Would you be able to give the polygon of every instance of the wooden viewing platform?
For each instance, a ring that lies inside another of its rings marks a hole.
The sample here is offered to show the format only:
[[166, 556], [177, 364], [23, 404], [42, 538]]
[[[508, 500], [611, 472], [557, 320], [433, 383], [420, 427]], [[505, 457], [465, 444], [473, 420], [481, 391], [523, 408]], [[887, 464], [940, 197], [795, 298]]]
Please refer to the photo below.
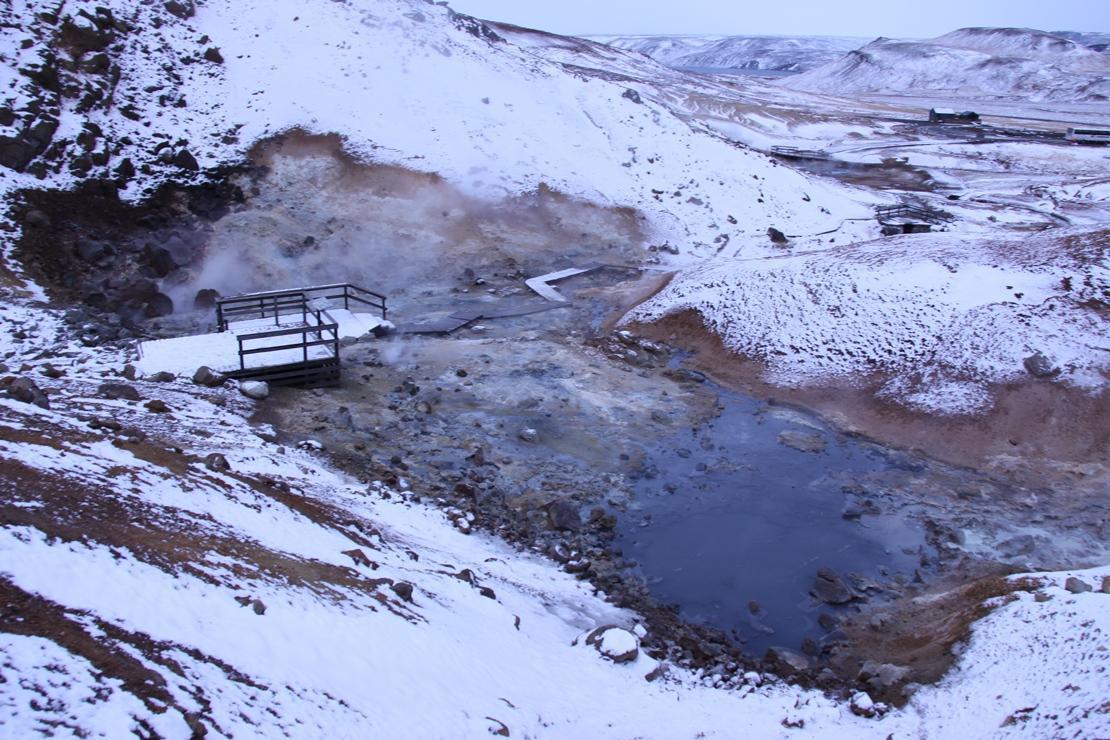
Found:
[[769, 151], [774, 155], [787, 158], [802, 159], [828, 160], [830, 157], [827, 152], [816, 150], [810, 150], [789, 146], [772, 146]]
[[337, 384], [341, 373], [340, 338], [358, 338], [381, 327], [387, 320], [386, 296], [347, 283], [263, 292], [218, 299], [216, 307], [218, 332], [141, 343], [139, 368], [145, 372], [167, 371], [190, 375], [201, 364], [229, 377], [266, 381], [275, 385], [320, 386]]
[[884, 206], [876, 208], [876, 219], [882, 224], [888, 224], [910, 222], [918, 222], [935, 224], [948, 223], [954, 221], [955, 217], [948, 213], [937, 209], [911, 204], [899, 204], [892, 206]]

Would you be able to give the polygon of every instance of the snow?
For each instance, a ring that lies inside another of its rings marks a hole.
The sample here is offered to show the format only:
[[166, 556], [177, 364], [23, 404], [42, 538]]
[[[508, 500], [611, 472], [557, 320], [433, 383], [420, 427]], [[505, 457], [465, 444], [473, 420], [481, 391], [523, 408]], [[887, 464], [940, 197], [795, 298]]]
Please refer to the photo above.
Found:
[[[52, 411], [0, 399], [3, 458], [79, 489], [85, 516], [112, 500], [124, 503], [134, 518], [110, 528], [87, 526], [79, 537], [45, 531], [50, 516], [0, 529], [0, 574], [16, 588], [55, 604], [72, 629], [65, 644], [54, 635], [5, 634], [0, 641], [2, 732], [17, 735], [62, 723], [93, 735], [117, 737], [144, 723], [167, 737], [187, 737], [198, 720], [213, 736], [295, 734], [484, 737], [504, 724], [515, 736], [672, 737], [692, 734], [781, 736], [786, 722], [799, 726], [790, 735], [827, 737], [948, 736], [1048, 736], [1077, 731], [1096, 737], [1110, 729], [1098, 707], [1108, 690], [1104, 643], [1110, 616], [1098, 587], [1110, 568], [1036, 576], [1047, 581], [1039, 596], [1020, 594], [977, 625], [952, 674], [935, 687], [922, 688], [907, 707], [871, 720], [854, 715], [847, 704], [752, 673], [734, 690], [712, 689], [695, 675], [673, 665], [654, 683], [643, 678], [658, 664], [645, 654], [623, 666], [604, 659], [580, 637], [600, 625], [619, 625], [604, 634], [604, 650], [621, 655], [637, 645], [638, 620], [554, 565], [483, 535], [461, 535], [443, 513], [372, 481], [368, 486], [332, 470], [316, 452], [277, 447], [246, 419], [253, 407], [228, 389], [220, 407], [191, 385], [140, 384], [144, 395], [161, 397], [175, 418], [147, 414], [138, 404], [97, 399], [90, 393], [114, 359], [110, 350], [84, 350], [66, 362], [67, 377], [55, 383]], [[231, 473], [217, 473], [191, 461], [180, 475], [112, 440], [83, 441], [77, 408], [146, 427], [154, 445], [175, 445], [188, 461], [218, 450], [228, 457]], [[80, 651], [83, 639], [117, 651], [164, 682], [164, 698], [152, 704]], [[24, 489], [15, 496], [31, 512], [51, 512], [64, 503], [45, 491]], [[414, 584], [413, 603], [391, 598], [380, 577]], [[452, 574], [465, 567], [496, 594], [492, 600]], [[1097, 590], [1073, 596], [1059, 587], [1072, 574], [1094, 585]], [[295, 504], [301, 496], [337, 514], [333, 520], [306, 513]], [[294, 497], [273, 496], [256, 477], [287, 483]], [[118, 539], [148, 526], [158, 521], [159, 539]], [[358, 548], [378, 567], [355, 563], [345, 552]]]
[[[1058, 252], [1056, 235], [1010, 242], [993, 237], [974, 239], [930, 234], [898, 237], [836, 249], [765, 260], [725, 260], [677, 275], [667, 288], [629, 314], [625, 321], [652, 321], [683, 310], [694, 309], [731, 350], [766, 363], [767, 381], [787, 386], [855, 380], [878, 370], [890, 377], [883, 394], [917, 408], [940, 413], [970, 413], [990, 409], [990, 385], [1024, 378], [1023, 359], [1040, 350], [1062, 369], [1059, 380], [1098, 393], [1110, 364], [1104, 348], [1110, 345], [1110, 332], [1081, 295], [1065, 289], [1065, 279], [1083, 273], [1089, 285], [1105, 285], [1110, 276], [1104, 263], [1088, 264], [1084, 246], [1070, 256]], [[1100, 239], [1077, 231], [1075, 241], [1095, 248]]]
[[[205, 365], [217, 372], [224, 373], [240, 369], [240, 338], [253, 334], [279, 330], [311, 329], [311, 325], [304, 324], [297, 316], [285, 315], [277, 322], [273, 319], [256, 319], [233, 322], [226, 331], [144, 341], [139, 344], [140, 356], [134, 367], [146, 374], [164, 371], [180, 375], [192, 375], [198, 367]], [[369, 314], [331, 308], [324, 315], [325, 321], [337, 323], [338, 338], [360, 338], [381, 324], [381, 320]], [[294, 348], [267, 352], [245, 356], [243, 360], [247, 368], [277, 365], [301, 361], [305, 356], [300, 346]], [[299, 344], [302, 340], [302, 334], [296, 334], [252, 339], [242, 344], [243, 349], [250, 350]], [[320, 359], [333, 356], [329, 345], [308, 347], [308, 359]], [[307, 337], [309, 341], [316, 341], [317, 335], [309, 331]], [[327, 339], [331, 335], [325, 334], [319, 338]]]

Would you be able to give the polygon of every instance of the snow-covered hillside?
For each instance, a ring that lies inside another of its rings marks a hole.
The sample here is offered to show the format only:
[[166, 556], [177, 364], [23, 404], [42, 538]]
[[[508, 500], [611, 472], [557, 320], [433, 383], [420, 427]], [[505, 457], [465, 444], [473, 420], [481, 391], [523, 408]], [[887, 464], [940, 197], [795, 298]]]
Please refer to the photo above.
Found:
[[847, 52], [858, 48], [866, 43], [866, 39], [841, 37], [737, 36], [714, 37], [656, 36], [589, 36], [594, 40], [622, 49], [645, 54], [662, 63], [672, 67], [766, 70], [800, 72], [837, 60]]
[[1088, 305], [1098, 305], [1110, 276], [1102, 257], [1110, 236], [1104, 231], [1082, 230], [1063, 236], [1057, 234], [1011, 241], [995, 237], [903, 236], [821, 252], [774, 259], [722, 262], [681, 274], [669, 287], [632, 313], [631, 320], [654, 320], [690, 308], [736, 353], [766, 362], [769, 382], [784, 386], [867, 377], [876, 371], [889, 380], [881, 393], [934, 413], [975, 413], [991, 408], [990, 386], [1020, 379], [1027, 374], [1026, 359], [1039, 353], [1048, 359], [1054, 378], [1099, 393], [1110, 365], [1102, 348], [1110, 344], [1108, 326]]
[[945, 93], [963, 97], [1014, 97], [1036, 101], [1102, 101], [1110, 99], [1110, 58], [1067, 39], [1027, 29], [991, 29], [971, 28], [961, 30], [927, 41], [876, 40], [836, 61], [782, 81], [782, 85], [791, 89], [838, 93], [884, 92]]
[[[486, 26], [421, 0], [379, 0], [325, 5], [303, 14], [295, 4], [210, 1], [178, 17], [159, 5], [71, 0], [62, 16], [35, 12], [37, 2], [20, 0], [3, 11], [4, 101], [12, 115], [3, 133], [31, 156], [0, 175], [5, 193], [19, 187], [68, 186], [78, 178], [106, 174], [126, 181], [122, 195], [136, 199], [165, 179], [240, 161], [253, 142], [292, 128], [321, 133], [341, 132], [351, 153], [376, 162], [436, 173], [469, 193], [492, 198], [535, 191], [540, 185], [610, 207], [633, 207], [646, 215], [653, 240], [709, 243], [720, 236], [730, 215], [739, 224], [733, 236], [764, 231], [771, 220], [790, 219], [816, 232], [862, 212], [856, 195], [832, 183], [815, 183], [754, 153], [694, 129], [662, 104], [629, 93], [627, 84], [582, 76], [501, 39]], [[77, 26], [93, 28], [77, 65], [54, 65], [52, 48]], [[33, 69], [55, 70], [66, 83], [57, 93], [43, 86]]]
[[[230, 386], [211, 390], [187, 381], [121, 377], [127, 352], [85, 348], [65, 338], [56, 312], [8, 307], [2, 316], [7, 362], [20, 363], [45, 392], [25, 403], [14, 395], [0, 399], [0, 607], [4, 615], [0, 646], [0, 734], [16, 738], [39, 734], [109, 737], [138, 736], [459, 737], [731, 737], [735, 735], [866, 738], [945, 735], [955, 727], [974, 737], [1042, 737], [1076, 732], [1095, 737], [1110, 731], [1105, 710], [1107, 655], [1097, 649], [1108, 631], [1110, 570], [1040, 575], [1036, 583], [1014, 582], [1015, 593], [976, 629], [949, 680], [922, 690], [900, 711], [874, 705], [865, 694], [842, 702], [755, 671], [703, 675], [653, 659], [640, 650], [638, 616], [618, 608], [558, 566], [480, 534], [464, 534], [451, 514], [419, 503], [408, 482], [360, 481], [333, 470], [318, 445], [282, 446], [269, 426], [248, 420], [265, 402], [249, 401]], [[587, 639], [596, 629], [611, 626], [603, 641]]]

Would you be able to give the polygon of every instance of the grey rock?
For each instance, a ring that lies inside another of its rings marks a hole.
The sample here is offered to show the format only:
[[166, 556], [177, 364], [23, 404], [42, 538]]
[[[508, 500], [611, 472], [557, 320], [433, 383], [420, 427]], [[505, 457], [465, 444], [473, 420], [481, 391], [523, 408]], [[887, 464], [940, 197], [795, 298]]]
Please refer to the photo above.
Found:
[[1039, 351], [1024, 359], [1023, 363], [1026, 370], [1035, 377], [1040, 378], [1049, 378], [1058, 375], [1061, 371], [1044, 355]]
[[1092, 586], [1083, 580], [1073, 576], [1066, 579], [1064, 588], [1070, 593], [1075, 594], [1090, 592], [1093, 590]]
[[48, 397], [30, 378], [20, 377], [13, 381], [7, 388], [7, 395], [15, 400], [37, 406], [44, 409], [49, 409], [50, 405]]
[[902, 683], [910, 673], [910, 668], [887, 663], [881, 664], [875, 661], [867, 661], [861, 668], [858, 679], [867, 683], [868, 687], [877, 693], [886, 691]]
[[141, 400], [141, 396], [138, 390], [130, 385], [123, 383], [108, 382], [100, 385], [97, 391], [99, 396], [114, 400], [121, 400], [136, 401]]
[[820, 569], [814, 583], [810, 590], [810, 594], [815, 598], [824, 603], [834, 605], [846, 604], [858, 597], [839, 575], [830, 569]]
[[226, 379], [223, 375], [215, 372], [210, 368], [206, 366], [202, 366], [197, 369], [193, 376], [192, 381], [195, 384], [207, 387], [215, 387], [223, 385]]
[[536, 442], [538, 438], [538, 434], [536, 430], [531, 428], [523, 428], [518, 433], [518, 438], [522, 441], [530, 443]]
[[582, 523], [578, 507], [569, 501], [561, 499], [553, 502], [546, 507], [549, 524], [554, 529], [562, 531], [578, 531], [581, 527]]
[[221, 453], [211, 453], [205, 457], [204, 464], [207, 469], [217, 472], [227, 472], [231, 467], [225, 456]]

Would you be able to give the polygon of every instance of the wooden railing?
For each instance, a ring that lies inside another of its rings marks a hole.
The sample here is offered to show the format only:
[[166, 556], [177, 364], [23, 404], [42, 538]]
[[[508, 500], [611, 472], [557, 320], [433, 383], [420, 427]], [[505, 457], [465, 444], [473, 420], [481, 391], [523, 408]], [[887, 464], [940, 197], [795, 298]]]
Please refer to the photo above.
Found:
[[322, 299], [326, 301], [342, 301], [343, 308], [350, 310], [352, 303], [365, 305], [378, 310], [383, 320], [387, 318], [386, 296], [349, 283], [342, 283], [287, 290], [255, 293], [219, 299], [216, 303], [218, 331], [226, 331], [231, 323], [245, 320], [273, 318], [275, 326], [280, 326], [280, 316], [301, 314], [302, 320], [307, 323], [309, 310], [313, 304]]

